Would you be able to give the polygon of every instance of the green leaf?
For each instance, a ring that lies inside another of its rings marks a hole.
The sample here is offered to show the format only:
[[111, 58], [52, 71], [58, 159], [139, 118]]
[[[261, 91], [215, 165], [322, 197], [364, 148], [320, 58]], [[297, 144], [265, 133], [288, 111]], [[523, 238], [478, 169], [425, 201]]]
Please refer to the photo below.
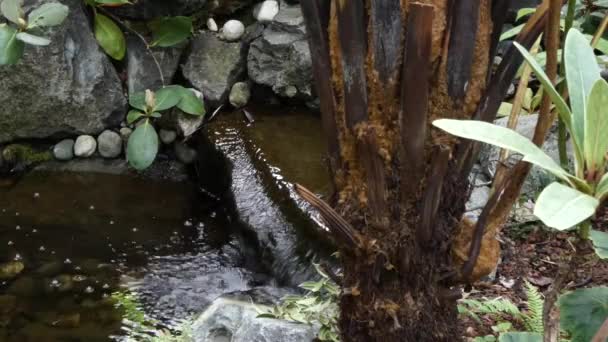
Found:
[[95, 36], [100, 45], [107, 54], [116, 60], [123, 60], [126, 50], [126, 43], [124, 35], [116, 23], [106, 16], [101, 14], [95, 14]]
[[8, 65], [17, 63], [23, 54], [25, 44], [21, 41], [17, 39], [18, 31], [15, 29], [7, 25], [0, 24], [0, 65]]
[[595, 196], [598, 200], [602, 201], [607, 194], [608, 196], [608, 173], [604, 174], [597, 186], [595, 192]]
[[143, 170], [150, 166], [154, 161], [158, 152], [159, 142], [157, 133], [155, 129], [151, 124], [149, 120], [146, 120], [143, 124], [139, 125], [131, 135], [130, 135], [127, 146], [127, 158], [131, 166], [138, 170]]
[[601, 78], [599, 69], [594, 52], [589, 43], [582, 33], [575, 29], [571, 29], [566, 37], [564, 54], [565, 60], [566, 77], [572, 110], [572, 126], [570, 131], [579, 146], [583, 147], [585, 132], [585, 120], [587, 113], [587, 100], [595, 82]]
[[129, 103], [131, 107], [144, 111], [146, 110], [145, 96], [145, 92], [137, 92], [129, 95]]
[[102, 6], [115, 7], [125, 5], [131, 3], [127, 0], [95, 0], [95, 4], [96, 3]]
[[21, 41], [28, 44], [32, 45], [41, 46], [46, 46], [50, 44], [51, 42], [50, 40], [46, 38], [33, 35], [26, 32], [21, 32], [17, 34], [16, 38]]
[[560, 313], [560, 321], [562, 328], [571, 334], [571, 342], [586, 342], [591, 341], [597, 331], [608, 317], [608, 287], [598, 287], [583, 289], [579, 289], [561, 296], [559, 300]]
[[499, 338], [499, 342], [543, 342], [543, 337], [540, 333], [523, 332], [510, 332], [508, 333], [501, 334]]
[[163, 116], [158, 112], [154, 112], [150, 114], [151, 117], [156, 118], [160, 118]]
[[522, 8], [517, 12], [516, 21], [517, 21], [523, 17], [532, 14], [536, 12], [536, 8]]
[[192, 20], [190, 17], [180, 16], [170, 17], [161, 18], [157, 25], [154, 25], [153, 33], [154, 39], [151, 44], [151, 46], [169, 47], [181, 43], [190, 37], [193, 28], [192, 25]]
[[21, 26], [20, 18], [23, 21], [24, 13], [22, 7], [22, 0], [1, 0], [0, 7], [0, 11], [4, 17], [15, 24]]
[[130, 124], [134, 123], [135, 122], [139, 119], [145, 116], [145, 114], [137, 110], [132, 110], [128, 112], [127, 117], [127, 123]]
[[479, 141], [510, 150], [521, 154], [524, 156], [523, 160], [541, 167], [552, 173], [556, 176], [566, 181], [571, 182], [570, 178], [574, 178], [559, 166], [555, 161], [529, 140], [518, 133], [510, 129], [481, 121], [466, 120], [441, 119], [433, 121], [433, 125], [449, 133], [460, 137]]
[[602, 232], [595, 230], [590, 230], [590, 239], [592, 240], [596, 254], [602, 259], [608, 259], [608, 233]]
[[27, 28], [30, 29], [38, 27], [47, 27], [60, 25], [67, 18], [69, 11], [68, 7], [60, 3], [54, 2], [46, 3], [35, 9], [28, 15], [28, 24]]
[[179, 109], [188, 114], [199, 116], [205, 115], [206, 112], [203, 101], [197, 96], [195, 92], [187, 88], [183, 88], [183, 91], [180, 92], [182, 96], [180, 102], [176, 105]]
[[175, 106], [181, 101], [182, 95], [182, 91], [183, 87], [175, 85], [167, 86], [159, 90], [155, 93], [156, 105], [153, 111], [161, 111], [166, 110]]
[[538, 217], [545, 225], [560, 230], [570, 229], [593, 215], [599, 205], [599, 201], [595, 198], [560, 183], [554, 182], [545, 188], [537, 199], [534, 209], [534, 215]]
[[502, 41], [510, 39], [516, 36], [520, 33], [523, 28], [525, 24], [521, 24], [521, 25], [516, 26], [502, 33], [500, 37], [500, 41]]
[[584, 155], [588, 170], [603, 171], [605, 160], [605, 155], [608, 150], [608, 116], [606, 112], [608, 108], [608, 83], [604, 80], [600, 78], [593, 86], [589, 95], [587, 107], [587, 113], [585, 123]]
[[[572, 122], [570, 109], [564, 100], [559, 94], [546, 74], [533, 56], [522, 46], [518, 42], [513, 42], [514, 46], [518, 49], [535, 73], [537, 77], [547, 92], [552, 101], [555, 105], [560, 117], [570, 132], [572, 132], [571, 125]], [[581, 141], [578, 143], [582, 143], [582, 139]], [[579, 147], [580, 145], [574, 145]]]

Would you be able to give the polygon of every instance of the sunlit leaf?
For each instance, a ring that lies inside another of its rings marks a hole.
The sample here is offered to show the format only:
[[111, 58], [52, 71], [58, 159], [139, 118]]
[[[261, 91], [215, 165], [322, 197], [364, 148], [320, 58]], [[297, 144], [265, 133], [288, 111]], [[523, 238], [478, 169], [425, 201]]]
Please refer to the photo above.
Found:
[[186, 113], [192, 115], [200, 116], [205, 115], [205, 108], [202, 99], [197, 96], [195, 92], [187, 88], [183, 88], [181, 92], [181, 99], [177, 106], [180, 110]]
[[501, 334], [499, 338], [499, 342], [543, 342], [543, 337], [540, 333], [525, 332], [509, 332]]
[[46, 38], [33, 35], [26, 32], [21, 32], [17, 34], [16, 38], [21, 41], [28, 44], [39, 46], [46, 46], [50, 44], [51, 42], [50, 40]]
[[157, 133], [155, 129], [152, 125], [149, 120], [147, 120], [137, 127], [134, 132], [130, 135], [127, 146], [127, 158], [130, 165], [138, 170], [143, 170], [150, 166], [154, 161], [158, 152], [159, 142]]
[[166, 110], [175, 106], [180, 102], [182, 95], [182, 91], [183, 87], [174, 85], [162, 88], [155, 93], [155, 98], [156, 104], [153, 111], [161, 111]]
[[572, 126], [570, 131], [581, 148], [583, 147], [585, 132], [585, 119], [587, 111], [587, 100], [594, 84], [601, 78], [600, 71], [595, 55], [588, 41], [581, 32], [575, 29], [571, 29], [568, 33], [565, 43], [565, 49], [564, 53], [565, 61], [566, 77], [572, 111]]
[[169, 47], [181, 43], [190, 37], [192, 30], [192, 18], [184, 16], [177, 16], [175, 17], [169, 17], [161, 18], [157, 24], [158, 25], [153, 25], [153, 34], [154, 38], [150, 46]]
[[47, 27], [60, 25], [67, 18], [69, 11], [68, 7], [60, 3], [54, 2], [46, 3], [35, 9], [28, 15], [28, 29], [39, 27]]
[[590, 230], [590, 239], [592, 240], [596, 254], [603, 259], [608, 259], [608, 233], [603, 232], [595, 230]]
[[142, 111], [145, 111], [146, 109], [145, 92], [134, 92], [136, 93], [131, 93], [129, 96], [129, 103], [131, 107], [138, 109]]
[[593, 215], [599, 205], [599, 201], [595, 198], [560, 183], [554, 182], [545, 188], [541, 193], [536, 202], [534, 209], [534, 215], [538, 217], [545, 225], [560, 230], [570, 229]]
[[587, 113], [585, 123], [585, 131], [584, 150], [585, 160], [587, 164], [587, 168], [590, 170], [600, 171], [604, 169], [606, 151], [608, 153], [608, 111], [608, 84], [604, 79], [599, 79], [594, 85], [589, 95], [587, 107]]
[[117, 7], [125, 5], [131, 3], [127, 0], [95, 0], [95, 3], [101, 6], [108, 7]]
[[502, 33], [500, 37], [500, 41], [508, 40], [509, 39], [513, 38], [519, 34], [523, 28], [524, 27], [524, 23], [520, 25], [516, 26]]
[[144, 113], [141, 112], [137, 110], [132, 110], [128, 112], [127, 117], [127, 123], [130, 124], [134, 123], [135, 122], [139, 119], [145, 116]]
[[17, 39], [18, 31], [8, 25], [0, 24], [0, 65], [8, 65], [17, 63], [23, 54], [25, 44], [21, 41]]
[[608, 173], [604, 174], [597, 186], [596, 189], [595, 197], [599, 199], [599, 200], [603, 200], [608, 194]]
[[99, 44], [108, 55], [117, 60], [123, 60], [126, 50], [126, 41], [123, 33], [115, 22], [106, 16], [101, 14], [95, 14], [95, 36]]
[[22, 7], [23, 0], [2, 0], [0, 3], [0, 11], [5, 18], [14, 23], [21, 26], [20, 18], [22, 21], [24, 18], [24, 13]]
[[592, 340], [595, 334], [608, 317], [608, 287], [598, 287], [583, 289], [579, 289], [561, 296], [559, 300], [560, 314], [560, 322], [563, 329], [570, 333], [572, 342], [588, 342]]

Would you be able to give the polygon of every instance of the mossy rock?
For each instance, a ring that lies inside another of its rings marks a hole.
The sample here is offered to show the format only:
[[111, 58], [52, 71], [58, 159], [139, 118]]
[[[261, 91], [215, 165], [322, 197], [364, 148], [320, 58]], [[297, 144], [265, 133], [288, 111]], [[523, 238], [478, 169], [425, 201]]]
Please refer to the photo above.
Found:
[[24, 164], [25, 166], [29, 166], [52, 160], [52, 153], [49, 151], [40, 151], [36, 149], [31, 146], [22, 144], [12, 144], [5, 147], [2, 151], [2, 157], [4, 161], [13, 165], [20, 163]]

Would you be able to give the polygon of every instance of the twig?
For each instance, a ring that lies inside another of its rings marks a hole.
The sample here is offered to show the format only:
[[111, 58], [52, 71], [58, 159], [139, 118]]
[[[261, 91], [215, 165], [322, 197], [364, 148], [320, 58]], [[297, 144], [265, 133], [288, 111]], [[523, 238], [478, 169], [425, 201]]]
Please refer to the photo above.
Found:
[[608, 14], [606, 15], [605, 15], [601, 23], [595, 33], [591, 42], [591, 46], [595, 48], [597, 45], [600, 39], [608, 26]]
[[103, 8], [101, 7], [97, 7], [97, 11], [98, 10], [112, 19], [125, 29], [131, 32], [139, 38], [144, 44], [148, 52], [152, 58], [157, 68], [160, 78], [163, 87], [165, 87], [165, 81], [162, 69], [159, 62], [151, 49], [149, 44], [147, 40], [138, 32], [124, 23], [117, 17]]

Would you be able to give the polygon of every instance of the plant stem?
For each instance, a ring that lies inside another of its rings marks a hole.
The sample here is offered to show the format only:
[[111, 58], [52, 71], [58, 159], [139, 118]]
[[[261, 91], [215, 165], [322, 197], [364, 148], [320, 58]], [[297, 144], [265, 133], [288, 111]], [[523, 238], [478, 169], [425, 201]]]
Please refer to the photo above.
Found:
[[606, 15], [605, 15], [600, 25], [596, 31], [591, 42], [591, 46], [595, 48], [597, 45], [600, 39], [604, 33], [608, 25], [608, 14]]
[[[567, 150], [567, 133], [566, 128], [564, 123], [560, 118], [558, 121], [558, 148], [561, 167], [568, 171], [569, 165]], [[575, 10], [576, 0], [569, 0], [568, 3], [567, 12], [565, 20], [564, 38], [568, 32], [573, 26]], [[565, 78], [565, 72], [564, 53], [562, 50], [562, 62], [560, 65], [560, 75]], [[565, 82], [562, 82], [560, 94], [566, 92], [566, 86]]]
[[591, 226], [590, 220], [587, 220], [580, 224], [579, 229], [579, 235], [582, 240], [588, 240], [589, 238]]

